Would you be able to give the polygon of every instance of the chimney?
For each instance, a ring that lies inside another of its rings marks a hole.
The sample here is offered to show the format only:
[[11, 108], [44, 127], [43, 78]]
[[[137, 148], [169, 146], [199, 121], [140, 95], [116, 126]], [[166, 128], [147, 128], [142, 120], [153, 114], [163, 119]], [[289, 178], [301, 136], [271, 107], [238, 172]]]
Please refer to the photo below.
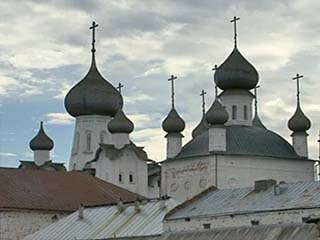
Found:
[[78, 219], [80, 219], [80, 220], [84, 219], [84, 206], [81, 202], [79, 209], [78, 210]]

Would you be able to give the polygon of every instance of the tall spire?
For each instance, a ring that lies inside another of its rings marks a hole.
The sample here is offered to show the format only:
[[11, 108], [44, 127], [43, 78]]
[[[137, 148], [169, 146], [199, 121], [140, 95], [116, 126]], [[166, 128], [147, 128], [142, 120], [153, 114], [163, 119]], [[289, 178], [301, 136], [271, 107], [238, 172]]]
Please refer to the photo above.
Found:
[[241, 19], [240, 18], [235, 16], [234, 17], [230, 22], [234, 24], [234, 47], [237, 48], [237, 21]]
[[205, 95], [208, 93], [206, 92], [203, 90], [202, 90], [200, 95], [202, 98], [202, 112], [204, 116], [205, 114]]
[[300, 104], [300, 79], [303, 78], [303, 75], [300, 75], [298, 72], [295, 77], [292, 78], [292, 80], [295, 80], [297, 84], [297, 103]]
[[174, 94], [175, 96], [174, 87], [174, 80], [178, 79], [177, 78], [177, 76], [171, 75], [171, 77], [167, 80], [170, 81], [171, 81], [171, 96], [172, 104], [172, 108], [174, 108]]

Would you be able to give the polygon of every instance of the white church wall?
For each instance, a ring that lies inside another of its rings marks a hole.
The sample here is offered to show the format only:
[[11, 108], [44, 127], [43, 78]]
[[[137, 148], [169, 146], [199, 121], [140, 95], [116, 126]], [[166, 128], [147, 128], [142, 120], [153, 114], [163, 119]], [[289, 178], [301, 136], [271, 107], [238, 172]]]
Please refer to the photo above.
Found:
[[164, 231], [166, 232], [187, 231], [202, 230], [210, 226], [211, 229], [216, 228], [227, 227], [231, 227], [252, 226], [252, 222], [256, 221], [256, 224], [258, 220], [259, 225], [281, 224], [298, 223], [302, 223], [304, 219], [314, 216], [319, 216], [320, 212], [320, 209], [316, 208], [311, 209], [300, 209], [284, 211], [263, 212], [259, 213], [233, 215], [221, 216], [209, 217], [211, 216], [194, 218], [184, 219], [170, 220], [164, 221]]
[[80, 116], [76, 118], [72, 151], [71, 156], [69, 169], [76, 170], [82, 170], [87, 162], [93, 159], [95, 153], [99, 146], [99, 143], [111, 143], [111, 133], [108, 131], [107, 126], [108, 122], [112, 119], [108, 116], [90, 115], [85, 116]]
[[107, 181], [121, 187], [133, 192], [137, 193], [143, 196], [148, 196], [148, 181], [147, 164], [144, 159], [139, 159], [134, 151], [130, 149], [126, 149], [115, 159], [109, 159], [102, 150], [95, 165], [96, 171], [96, 177]]
[[52, 212], [24, 210], [0, 210], [0, 240], [21, 240], [26, 236], [31, 234], [39, 230], [68, 215], [70, 213], [58, 212]]
[[46, 150], [35, 150], [33, 151], [34, 153], [34, 161], [37, 166], [41, 166], [45, 163], [50, 160], [50, 151]]
[[152, 176], [150, 177], [149, 175], [148, 182], [148, 195], [146, 195], [150, 198], [158, 198], [160, 194], [159, 195], [160, 191], [160, 186], [159, 188], [160, 182], [160, 176]]
[[249, 93], [229, 90], [227, 94], [226, 90], [225, 93], [220, 95], [220, 99], [223, 105], [224, 106], [225, 106], [227, 111], [229, 115], [229, 118], [226, 124], [227, 125], [241, 125], [252, 126], [252, 98], [253, 98]]
[[292, 137], [292, 144], [294, 148], [298, 155], [304, 157], [308, 157], [308, 138], [307, 140], [308, 134], [304, 132], [296, 132], [291, 135]]
[[184, 201], [203, 191], [208, 187], [213, 185], [220, 189], [242, 187], [254, 186], [254, 181], [265, 179], [274, 179], [278, 181], [294, 182], [303, 181], [314, 181], [314, 175], [313, 169], [314, 161], [306, 161], [287, 159], [268, 158], [251, 156], [211, 155], [202, 157], [181, 159], [172, 161], [167, 161], [162, 164], [162, 194], [166, 194], [174, 198], [179, 201]]

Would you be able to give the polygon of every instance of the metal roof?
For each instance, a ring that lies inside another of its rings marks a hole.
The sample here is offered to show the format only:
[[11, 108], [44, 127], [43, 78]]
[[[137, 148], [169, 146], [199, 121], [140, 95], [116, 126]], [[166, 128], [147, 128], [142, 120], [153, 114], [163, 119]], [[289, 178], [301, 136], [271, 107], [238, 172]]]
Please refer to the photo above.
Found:
[[256, 192], [253, 187], [232, 189], [214, 190], [208, 190], [181, 205], [168, 214], [165, 220], [183, 219], [187, 218], [214, 217], [227, 215], [244, 214], [271, 211], [278, 211], [294, 209], [315, 208], [320, 207], [320, 182], [314, 182], [300, 182], [296, 183], [280, 184], [281, 191], [281, 195], [275, 195], [274, 191], [274, 186], [270, 187], [267, 190]]
[[[24, 240], [54, 240], [61, 239], [65, 240], [84, 239], [100, 239], [116, 237], [136, 236], [157, 235], [162, 233], [163, 231], [162, 221], [166, 213], [175, 207], [178, 203], [172, 199], [166, 199], [162, 200], [145, 200], [145, 204], [141, 203], [140, 211], [136, 211], [134, 203], [123, 204], [124, 209], [121, 213], [118, 209], [117, 205], [94, 207], [85, 208], [83, 214], [84, 218], [79, 220], [78, 211], [45, 228], [31, 235], [27, 236]], [[165, 202], [165, 207], [162, 206]]]
[[119, 238], [118, 240], [122, 239], [143, 240], [200, 240], [258, 240], [256, 239], [266, 240], [318, 240], [319, 232], [316, 224], [290, 224], [286, 225], [282, 224], [283, 225], [266, 225], [245, 227], [227, 228], [189, 232], [185, 232], [165, 234], [158, 236], [137, 237], [131, 238]]
[[263, 128], [246, 126], [232, 125], [234, 126], [226, 126], [226, 132], [227, 148], [225, 152], [209, 152], [209, 143], [208, 130], [200, 135], [199, 135], [194, 138], [184, 146], [178, 156], [174, 158], [168, 159], [169, 162], [177, 159], [214, 154], [237, 155], [246, 155], [278, 158], [293, 159], [303, 159], [298, 156], [291, 144], [277, 134], [269, 130]]

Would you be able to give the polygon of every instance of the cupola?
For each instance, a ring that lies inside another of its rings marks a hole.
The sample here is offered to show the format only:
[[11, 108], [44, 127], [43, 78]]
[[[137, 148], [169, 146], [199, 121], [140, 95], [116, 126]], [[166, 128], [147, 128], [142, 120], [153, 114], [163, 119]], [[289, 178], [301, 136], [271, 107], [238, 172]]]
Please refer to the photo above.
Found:
[[133, 123], [124, 113], [122, 109], [119, 109], [114, 118], [110, 121], [108, 125], [108, 129], [111, 133], [115, 134], [116, 133], [128, 133], [128, 134], [132, 132], [134, 128], [134, 124]]
[[228, 113], [225, 108], [222, 105], [218, 99], [217, 97], [216, 97], [212, 105], [206, 114], [206, 121], [211, 125], [221, 125], [225, 124], [228, 120]]
[[180, 116], [175, 109], [176, 108], [172, 108], [167, 116], [162, 123], [162, 127], [165, 132], [170, 133], [178, 133], [182, 132], [185, 128], [185, 123], [183, 119]]
[[49, 151], [53, 149], [54, 145], [54, 144], [53, 140], [49, 137], [47, 135], [44, 130], [43, 126], [43, 122], [41, 120], [40, 124], [40, 128], [36, 136], [30, 141], [29, 145], [31, 149], [31, 150], [36, 151], [40, 150]]

